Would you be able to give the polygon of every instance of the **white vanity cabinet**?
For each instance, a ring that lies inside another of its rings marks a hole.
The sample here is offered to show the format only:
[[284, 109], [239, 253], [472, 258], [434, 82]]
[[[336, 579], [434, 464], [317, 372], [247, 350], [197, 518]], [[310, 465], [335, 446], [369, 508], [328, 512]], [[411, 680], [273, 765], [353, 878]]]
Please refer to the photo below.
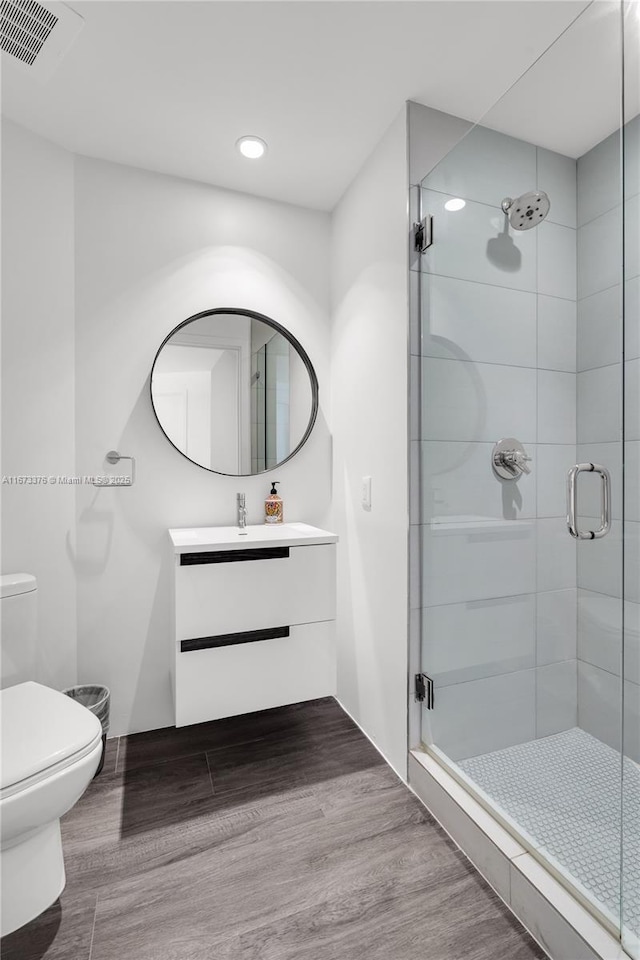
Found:
[[169, 530], [175, 562], [173, 607], [175, 630], [172, 671], [176, 727], [335, 694], [336, 684], [335, 624], [336, 565], [336, 535], [300, 522], [273, 527], [247, 527], [244, 535], [236, 527]]

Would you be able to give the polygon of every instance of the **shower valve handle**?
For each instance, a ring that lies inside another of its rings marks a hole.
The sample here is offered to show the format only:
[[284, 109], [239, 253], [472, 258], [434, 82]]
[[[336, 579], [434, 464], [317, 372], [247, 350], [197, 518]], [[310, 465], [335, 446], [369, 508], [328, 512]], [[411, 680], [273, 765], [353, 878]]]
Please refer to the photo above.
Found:
[[521, 473], [530, 474], [531, 470], [528, 464], [532, 460], [531, 456], [518, 450], [506, 452], [504, 458], [504, 462], [511, 465], [519, 470]]
[[531, 474], [529, 464], [532, 459], [526, 452], [521, 443], [514, 438], [506, 438], [499, 441], [492, 450], [492, 465], [494, 472], [499, 478], [507, 480], [516, 480], [523, 474]]

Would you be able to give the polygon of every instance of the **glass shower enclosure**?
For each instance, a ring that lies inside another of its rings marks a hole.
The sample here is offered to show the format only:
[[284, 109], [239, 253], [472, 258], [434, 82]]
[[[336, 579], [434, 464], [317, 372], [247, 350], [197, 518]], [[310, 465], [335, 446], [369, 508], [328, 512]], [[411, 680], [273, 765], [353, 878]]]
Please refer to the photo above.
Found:
[[419, 606], [422, 672], [432, 693], [422, 708], [421, 743], [616, 934], [631, 957], [640, 958], [640, 112], [637, 63], [640, 27], [637, 4], [597, 3], [590, 5], [544, 55], [424, 179], [420, 187], [420, 214], [433, 228], [433, 242], [419, 258], [421, 416], [419, 448], [421, 575]]

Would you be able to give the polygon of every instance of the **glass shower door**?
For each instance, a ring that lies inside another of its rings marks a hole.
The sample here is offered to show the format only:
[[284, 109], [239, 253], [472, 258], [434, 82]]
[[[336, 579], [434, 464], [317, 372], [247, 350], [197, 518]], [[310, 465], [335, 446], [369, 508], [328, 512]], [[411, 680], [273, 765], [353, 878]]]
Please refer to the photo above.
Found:
[[[619, 935], [621, 926], [622, 762], [623, 686], [629, 705], [635, 692], [623, 661], [623, 621], [629, 623], [631, 534], [623, 510], [623, 426], [630, 427], [631, 372], [623, 355], [623, 188], [621, 172], [620, 73], [622, 66], [619, 7], [593, 4], [421, 183], [421, 217], [433, 217], [433, 244], [420, 256], [421, 338], [421, 668], [436, 692], [433, 708], [422, 708], [422, 742], [519, 836], [534, 856], [551, 864], [557, 875]], [[577, 48], [592, 50], [587, 71], [560, 89], [555, 81]], [[636, 772], [640, 745], [628, 731], [637, 723], [637, 711], [625, 728], [625, 754]], [[625, 798], [629, 822], [636, 822], [640, 807], [630, 787]], [[599, 91], [599, 111], [589, 109], [594, 90]], [[629, 842], [627, 859], [637, 865], [637, 851]], [[573, 536], [566, 520], [573, 505]], [[638, 903], [631, 878], [625, 886]], [[627, 926], [637, 924], [628, 907]], [[568, 503], [568, 477], [575, 480]]]
[[624, 186], [624, 446], [624, 543], [623, 692], [622, 857], [622, 940], [625, 950], [636, 960], [640, 960], [640, 766], [640, 605], [640, 241], [640, 72], [640, 3], [624, 3], [623, 8], [624, 78], [623, 176]]

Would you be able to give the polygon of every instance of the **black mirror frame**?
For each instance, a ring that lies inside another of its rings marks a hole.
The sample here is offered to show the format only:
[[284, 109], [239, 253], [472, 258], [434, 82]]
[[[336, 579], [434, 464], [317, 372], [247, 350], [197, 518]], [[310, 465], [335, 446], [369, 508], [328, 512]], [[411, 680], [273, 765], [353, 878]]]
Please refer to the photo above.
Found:
[[308, 440], [316, 421], [319, 407], [319, 387], [316, 373], [308, 355], [297, 339], [283, 326], [276, 321], [254, 310], [230, 307], [221, 307], [200, 312], [184, 320], [169, 332], [156, 352], [151, 369], [149, 381], [149, 393], [154, 416], [162, 433], [173, 448], [187, 460], [200, 468], [221, 476], [243, 477], [260, 476], [272, 471], [275, 467], [258, 473], [240, 474], [230, 474], [207, 467], [190, 458], [174, 444], [163, 429], [154, 404], [152, 386], [154, 369], [160, 353], [168, 342], [176, 333], [189, 324], [206, 317], [219, 314], [245, 316], [265, 323], [283, 336], [297, 352], [304, 364], [310, 379], [312, 394], [312, 408], [309, 422], [301, 440], [295, 448], [285, 459], [278, 462], [276, 468], [286, 463], [296, 455]]

